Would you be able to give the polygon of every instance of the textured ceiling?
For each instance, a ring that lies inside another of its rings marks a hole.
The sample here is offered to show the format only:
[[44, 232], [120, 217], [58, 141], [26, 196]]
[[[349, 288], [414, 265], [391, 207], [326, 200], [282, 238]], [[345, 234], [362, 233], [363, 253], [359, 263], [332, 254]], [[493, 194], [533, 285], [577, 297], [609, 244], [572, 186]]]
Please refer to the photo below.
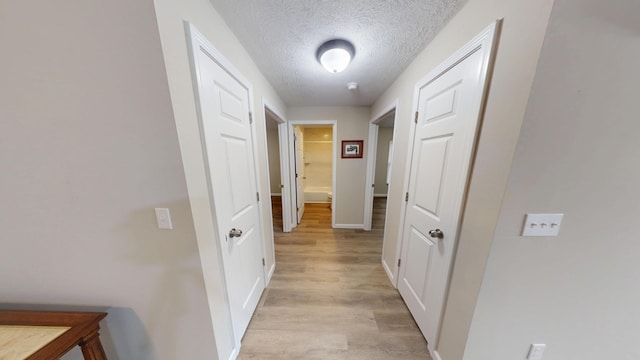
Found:
[[[291, 106], [314, 105], [371, 105], [435, 35], [438, 31], [466, 0], [210, 0], [249, 53], [257, 65], [286, 103]], [[315, 59], [316, 49], [325, 41], [334, 38], [343, 38], [352, 42], [357, 50], [351, 65], [344, 71], [336, 74], [328, 73]], [[353, 81], [359, 83], [359, 89], [354, 92], [347, 91], [346, 84]]]

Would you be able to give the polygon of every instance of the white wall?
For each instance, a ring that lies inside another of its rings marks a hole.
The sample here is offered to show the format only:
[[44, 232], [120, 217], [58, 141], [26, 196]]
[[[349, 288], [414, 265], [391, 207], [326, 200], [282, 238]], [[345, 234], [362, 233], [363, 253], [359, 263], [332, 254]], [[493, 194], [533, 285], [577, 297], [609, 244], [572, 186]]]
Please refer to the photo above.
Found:
[[[40, 1], [2, 1], [0, 15], [0, 47], [2, 51], [0, 71], [0, 199], [0, 302], [21, 304], [25, 308], [86, 309], [104, 310], [110, 313], [102, 324], [102, 339], [109, 359], [215, 359], [215, 349], [203, 278], [172, 111], [152, 1], [126, 1], [69, 0], [62, 2]], [[174, 230], [157, 230], [153, 207], [169, 207], [173, 218]], [[66, 359], [82, 358], [79, 350], [74, 350]]]
[[281, 174], [281, 170], [279, 146], [279, 137], [277, 128], [266, 128], [267, 142], [267, 146], [269, 166], [270, 190], [270, 194], [281, 194], [280, 184], [282, 184]]
[[366, 139], [368, 139], [368, 125], [370, 114], [370, 107], [328, 107], [288, 107], [288, 117], [289, 121], [304, 120], [337, 120], [337, 131], [338, 149], [336, 169], [336, 192], [333, 196], [335, 200], [335, 216], [336, 224], [363, 225], [364, 221], [364, 203], [366, 172], [366, 158], [368, 154], [364, 153], [362, 159], [341, 159], [340, 146], [342, 140], [365, 140], [364, 150], [367, 148]]
[[160, 35], [179, 140], [190, 203], [202, 262], [216, 340], [219, 357], [225, 360], [233, 350], [233, 341], [227, 314], [220, 265], [217, 261], [217, 249], [214, 243], [217, 231], [212, 220], [210, 199], [207, 188], [197, 116], [183, 21], [188, 20], [252, 83], [254, 103], [251, 104], [256, 132], [257, 146], [259, 155], [257, 162], [259, 180], [259, 192], [263, 194], [261, 204], [265, 245], [266, 268], [270, 271], [274, 269], [273, 229], [271, 220], [271, 209], [265, 195], [270, 193], [267, 183], [268, 175], [265, 113], [262, 101], [263, 97], [276, 108], [277, 112], [285, 116], [285, 107], [280, 98], [257, 68], [246, 51], [208, 0], [155, 0]]
[[393, 271], [398, 258], [398, 233], [403, 203], [407, 151], [410, 141], [408, 134], [413, 122], [413, 100], [414, 87], [417, 81], [466, 43], [497, 18], [505, 18], [497, 49], [495, 70], [492, 78], [471, 181], [460, 234], [458, 251], [453, 271], [450, 291], [442, 324], [441, 335], [437, 348], [443, 360], [458, 360], [462, 358], [481, 281], [499, 213], [517, 138], [523, 118], [553, 0], [527, 1], [497, 0], [470, 0], [429, 45], [418, 56], [372, 107], [372, 113], [378, 113], [394, 101], [399, 98], [394, 155], [383, 250], [383, 260]]
[[[595, 0], [556, 0], [515, 156], [465, 356], [469, 360], [493, 359], [497, 360], [524, 359], [530, 342], [547, 343], [544, 360], [601, 359], [632, 360], [640, 358], [637, 340], [640, 329], [640, 269], [637, 218], [640, 213], [640, 177], [638, 136], [640, 132], [638, 92], [640, 77], [637, 67], [640, 56], [640, 3], [634, 0], [618, 0], [607, 2]], [[519, 236], [525, 212], [564, 212], [565, 216], [558, 238], [532, 238]]]
[[375, 184], [374, 191], [374, 195], [387, 195], [388, 191], [387, 178], [387, 174], [389, 150], [390, 149], [389, 144], [393, 137], [393, 128], [384, 128], [380, 127], [378, 130], [378, 134], [376, 156], [375, 166], [374, 183]]

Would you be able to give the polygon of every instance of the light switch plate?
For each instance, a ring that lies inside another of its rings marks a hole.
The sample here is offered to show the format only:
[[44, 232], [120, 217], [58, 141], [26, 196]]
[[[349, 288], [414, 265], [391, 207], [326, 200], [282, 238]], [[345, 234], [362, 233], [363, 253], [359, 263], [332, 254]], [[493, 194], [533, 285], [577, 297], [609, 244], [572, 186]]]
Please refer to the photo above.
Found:
[[562, 220], [564, 214], [532, 214], [528, 213], [526, 216], [521, 236], [558, 236]]
[[155, 212], [157, 221], [158, 228], [161, 229], [173, 229], [170, 212], [168, 208], [155, 208]]

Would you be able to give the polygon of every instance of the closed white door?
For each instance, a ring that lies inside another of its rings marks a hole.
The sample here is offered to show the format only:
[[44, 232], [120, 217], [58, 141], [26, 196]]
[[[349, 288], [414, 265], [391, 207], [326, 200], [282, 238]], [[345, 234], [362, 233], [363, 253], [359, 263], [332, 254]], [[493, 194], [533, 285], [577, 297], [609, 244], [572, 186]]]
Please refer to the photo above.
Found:
[[249, 97], [248, 89], [215, 62], [203, 47], [195, 47], [194, 59], [198, 82], [198, 94], [206, 158], [208, 167], [211, 195], [213, 199], [216, 224], [218, 228], [234, 333], [238, 342], [244, 333], [265, 287], [263, 267], [263, 244], [259, 223], [259, 211], [250, 122]]
[[295, 168], [296, 190], [296, 194], [297, 200], [296, 204], [297, 210], [297, 220], [298, 224], [300, 223], [305, 210], [304, 193], [304, 182], [305, 178], [304, 173], [304, 162], [303, 139], [303, 133], [300, 128], [296, 126], [295, 129], [294, 141], [295, 143]]
[[485, 48], [461, 57], [461, 61], [442, 67], [443, 72], [436, 74], [419, 89], [417, 123], [415, 127], [407, 203], [403, 233], [398, 289], [433, 351], [436, 342], [447, 289], [453, 255], [456, 248], [457, 233], [479, 120], [489, 53]]

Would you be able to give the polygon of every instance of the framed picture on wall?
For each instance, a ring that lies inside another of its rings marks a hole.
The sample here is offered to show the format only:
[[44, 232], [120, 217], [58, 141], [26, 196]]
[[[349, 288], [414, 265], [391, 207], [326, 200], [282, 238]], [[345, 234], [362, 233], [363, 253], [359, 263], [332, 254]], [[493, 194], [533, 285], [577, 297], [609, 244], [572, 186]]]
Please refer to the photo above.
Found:
[[342, 140], [342, 158], [363, 158], [363, 146], [364, 140]]

